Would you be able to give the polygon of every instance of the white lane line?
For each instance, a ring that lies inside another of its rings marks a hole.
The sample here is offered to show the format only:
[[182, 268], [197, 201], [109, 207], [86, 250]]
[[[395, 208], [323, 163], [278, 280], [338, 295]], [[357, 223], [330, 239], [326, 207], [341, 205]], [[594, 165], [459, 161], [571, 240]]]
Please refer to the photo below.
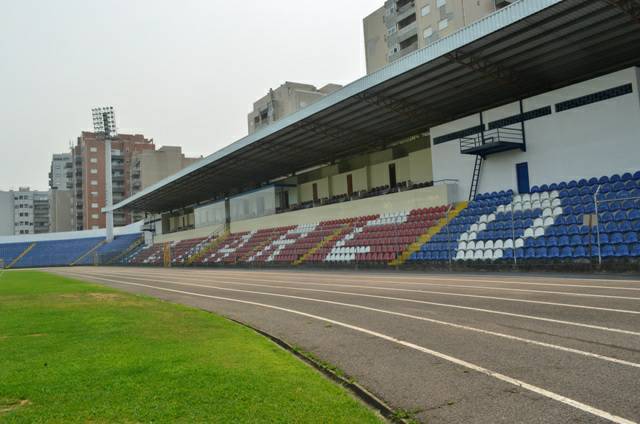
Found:
[[[271, 280], [261, 279], [261, 281], [288, 284], [295, 284], [325, 286], [342, 287], [368, 289], [390, 291], [397, 291], [413, 293], [434, 294], [447, 296], [484, 299], [524, 303], [537, 304], [561, 307], [584, 309], [620, 313], [640, 315], [640, 311], [623, 309], [601, 307], [573, 304], [533, 300], [500, 297], [483, 295], [476, 295], [460, 293], [400, 288], [385, 287], [342, 284], [308, 281], [302, 282], [294, 282], [286, 280]], [[137, 271], [122, 272], [120, 271], [116, 274], [137, 275], [147, 275], [151, 276], [166, 275], [166, 272], [162, 273], [146, 273]], [[192, 278], [181, 272], [172, 274], [177, 277], [182, 278]], [[246, 282], [246, 278], [225, 276], [222, 278], [235, 279]], [[210, 272], [203, 275], [213, 276]]]
[[419, 351], [486, 375], [507, 383], [530, 391], [537, 394], [573, 407], [575, 408], [618, 424], [637, 424], [635, 422], [550, 391], [523, 381], [488, 369], [437, 351], [381, 333], [321, 316], [315, 315], [292, 309], [261, 303], [237, 299], [158, 287], [151, 285], [110, 280], [118, 284], [150, 288], [150, 289], [175, 293], [186, 295], [239, 303], [281, 311], [325, 322], [385, 340], [414, 350]]
[[[168, 284], [234, 292], [301, 300], [359, 309], [417, 320], [477, 333], [499, 337], [506, 339], [566, 352], [636, 368], [640, 368], [640, 364], [615, 358], [566, 347], [496, 332], [434, 319], [360, 305], [327, 300], [282, 294], [229, 288], [197, 284], [193, 283], [187, 283], [163, 280], [156, 282]], [[119, 281], [101, 277], [93, 277], [93, 278], [116, 283]], [[126, 277], [130, 279], [146, 281], [149, 279], [145, 279]], [[91, 278], [85, 275], [84, 278]]]
[[[287, 286], [276, 286], [258, 283], [236, 282], [228, 282], [217, 280], [211, 280], [181, 276], [181, 278], [191, 281], [205, 283], [222, 284], [243, 285], [257, 287], [263, 287], [279, 289], [305, 291], [346, 295], [360, 297], [365, 297], [422, 304], [443, 307], [467, 310], [492, 314], [535, 320], [565, 325], [581, 327], [598, 330], [636, 336], [640, 336], [640, 332], [576, 322], [555, 319], [500, 311], [482, 308], [469, 307], [465, 306], [435, 302], [424, 301], [413, 299], [383, 296], [359, 293], [330, 290], [325, 290]], [[158, 282], [173, 282], [152, 274], [146, 274], [150, 277], [154, 277]], [[136, 280], [147, 281], [150, 278], [140, 278], [127, 274], [128, 278]], [[115, 275], [102, 273], [91, 274], [94, 275], [100, 275], [108, 277], [112, 277]]]
[[[429, 281], [475, 282], [505, 284], [539, 285], [544, 286], [574, 287], [622, 290], [633, 290], [640, 291], [640, 287], [625, 287], [603, 286], [584, 284], [547, 283], [511, 280], [502, 280], [479, 278], [462, 278], [423, 276], [417, 276], [407, 275], [400, 273], [386, 275], [365, 273], [360, 275], [337, 273], [324, 274], [305, 272], [277, 272], [261, 270], [259, 271], [221, 270], [197, 270], [201, 272], [211, 272], [235, 274], [249, 274], [262, 273], [268, 275], [282, 275], [280, 276], [302, 275], [310, 277], [318, 277], [327, 278], [327, 275], [338, 276], [338, 277], [380, 279], [398, 278], [406, 280]], [[585, 279], [554, 277], [547, 278], [552, 279], [581, 282], [588, 281], [630, 283], [640, 283], [640, 280], [591, 279]], [[545, 277], [532, 277], [535, 278], [543, 278], [548, 279]], [[525, 278], [533, 278], [528, 276]]]
[[402, 284], [413, 285], [430, 286], [454, 288], [463, 288], [478, 289], [500, 291], [509, 291], [527, 293], [550, 294], [566, 296], [600, 298], [614, 299], [633, 300], [640, 300], [640, 297], [621, 296], [585, 293], [567, 292], [557, 291], [524, 289], [481, 286], [474, 285], [446, 284], [429, 283], [419, 282], [403, 282], [393, 280], [395, 281], [387, 281], [388, 284]]

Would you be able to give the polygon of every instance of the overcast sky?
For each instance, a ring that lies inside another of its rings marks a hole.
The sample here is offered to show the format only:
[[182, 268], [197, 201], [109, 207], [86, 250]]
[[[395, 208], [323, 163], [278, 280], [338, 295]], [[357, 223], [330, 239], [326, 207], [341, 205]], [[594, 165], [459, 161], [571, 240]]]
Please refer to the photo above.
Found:
[[66, 151], [82, 130], [92, 130], [91, 107], [114, 105], [120, 132], [142, 133], [154, 139], [157, 145], [181, 145], [189, 156], [207, 155], [247, 134], [246, 116], [254, 101], [287, 80], [322, 85], [331, 82], [345, 84], [365, 74], [362, 19], [383, 4], [383, 0], [247, 0], [242, 2], [230, 0], [15, 0], [0, 0], [0, 191], [27, 185], [35, 189], [47, 189], [51, 153]]

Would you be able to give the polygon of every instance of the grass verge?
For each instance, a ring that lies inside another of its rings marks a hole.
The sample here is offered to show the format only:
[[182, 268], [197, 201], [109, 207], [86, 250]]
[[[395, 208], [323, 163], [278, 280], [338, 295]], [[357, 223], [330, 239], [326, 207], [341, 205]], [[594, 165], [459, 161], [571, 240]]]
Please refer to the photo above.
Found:
[[6, 272], [0, 279], [0, 422], [170, 422], [369, 423], [380, 422], [378, 416], [343, 389], [265, 338], [240, 325], [206, 312], [43, 273], [29, 272]]

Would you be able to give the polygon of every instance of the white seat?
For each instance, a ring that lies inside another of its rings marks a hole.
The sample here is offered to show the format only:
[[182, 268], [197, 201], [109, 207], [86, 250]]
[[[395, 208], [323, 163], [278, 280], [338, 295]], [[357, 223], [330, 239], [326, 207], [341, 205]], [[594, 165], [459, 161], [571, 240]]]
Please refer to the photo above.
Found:
[[536, 227], [542, 227], [544, 226], [544, 222], [543, 218], [540, 217], [535, 219], [533, 224], [535, 228]]
[[478, 232], [483, 231], [485, 231], [487, 226], [487, 224], [485, 223], [480, 223], [478, 226]]
[[477, 233], [475, 232], [470, 232], [468, 238], [468, 240], [476, 240], [477, 238]]
[[563, 211], [562, 207], [557, 207], [553, 209], [553, 215], [554, 217], [562, 215]]
[[465, 251], [459, 249], [456, 255], [455, 260], [464, 260], [465, 258]]
[[474, 241], [469, 241], [467, 244], [466, 249], [469, 250], [475, 250], [476, 248], [476, 242]]
[[503, 249], [504, 247], [504, 241], [502, 240], [496, 240], [494, 243], [494, 248], [497, 249]]
[[558, 198], [556, 198], [551, 201], [551, 207], [555, 208], [556, 207], [561, 206], [561, 200]]
[[483, 214], [482, 216], [481, 214], [479, 221], [477, 222], [482, 223], [486, 223], [487, 221], [488, 216]]
[[465, 252], [465, 256], [464, 259], [467, 260], [473, 260], [474, 258], [474, 251], [472, 250], [468, 250]]
[[527, 193], [521, 195], [522, 197], [522, 201], [523, 203], [527, 203], [531, 201], [531, 195]]
[[460, 235], [460, 241], [467, 241], [469, 238], [469, 234], [466, 232], [465, 232]]
[[544, 227], [547, 228], [553, 225], [554, 225], [555, 222], [553, 217], [548, 217], [544, 218]]
[[489, 240], [485, 242], [484, 246], [485, 250], [491, 249], [492, 251], [494, 248], [494, 242], [493, 240]]
[[478, 232], [478, 225], [479, 224], [475, 223], [473, 224], [472, 224], [470, 228], [470, 232]]
[[538, 209], [542, 208], [542, 203], [538, 200], [536, 201], [532, 201], [531, 206], [532, 209]]
[[493, 260], [493, 250], [486, 250], [484, 251], [483, 260]]
[[536, 238], [544, 236], [545, 232], [544, 228], [543, 227], [539, 227], [535, 229], [534, 233], [534, 237]]
[[541, 199], [540, 194], [541, 193], [532, 193], [530, 198], [531, 200], [531, 202], [538, 201]]
[[465, 241], [461, 241], [458, 245], [458, 250], [466, 250], [467, 248], [467, 243]]
[[550, 193], [548, 192], [542, 192], [540, 197], [542, 201], [543, 200], [546, 199], [550, 199], [551, 197]]
[[553, 215], [553, 210], [550, 208], [544, 208], [542, 212], [542, 217], [549, 217]]
[[522, 207], [523, 210], [528, 210], [532, 209], [532, 204], [529, 202], [523, 202]]
[[522, 196], [520, 194], [518, 194], [514, 196], [513, 197], [512, 203], [514, 204], [517, 203], [521, 203], [522, 201]]
[[501, 259], [503, 256], [503, 250], [501, 249], [495, 249], [493, 253], [493, 258], [494, 260]]
[[551, 199], [554, 199], [559, 197], [559, 192], [558, 190], [554, 190], [550, 192], [549, 195]]
[[[519, 238], [515, 240], [515, 249], [524, 247], [524, 240], [521, 238]], [[506, 244], [505, 247], [506, 248], [507, 248]]]
[[527, 228], [524, 233], [524, 237], [527, 238], [535, 237], [534, 236], [534, 232], [533, 228]]
[[480, 240], [476, 242], [475, 247], [476, 250], [484, 250], [485, 248], [485, 242], [481, 240]]
[[476, 250], [474, 254], [474, 260], [482, 260], [484, 257], [484, 250]]
[[498, 213], [506, 212], [505, 211], [505, 205], [499, 205], [496, 211]]
[[541, 201], [541, 208], [550, 208], [551, 206], [551, 200], [547, 199]]
[[492, 213], [487, 216], [487, 223], [490, 223], [496, 220], [496, 214]]
[[511, 212], [513, 208], [513, 205], [512, 204], [508, 204], [504, 206], [504, 212]]
[[522, 211], [523, 209], [522, 203], [515, 203], [513, 206], [513, 211]]

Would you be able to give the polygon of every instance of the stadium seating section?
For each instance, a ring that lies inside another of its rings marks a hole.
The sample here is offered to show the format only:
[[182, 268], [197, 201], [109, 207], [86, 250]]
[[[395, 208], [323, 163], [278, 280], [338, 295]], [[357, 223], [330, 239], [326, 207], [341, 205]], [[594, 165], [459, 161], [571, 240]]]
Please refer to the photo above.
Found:
[[[85, 265], [97, 263], [102, 264], [108, 264], [128, 249], [135, 243], [139, 242], [142, 234], [130, 234], [116, 237], [112, 243], [105, 243], [103, 237], [97, 238], [88, 238], [5, 244], [0, 245], [0, 257], [3, 261], [5, 267], [20, 268], [80, 265]], [[18, 259], [15, 264], [12, 262]]]
[[[597, 257], [599, 253], [604, 258], [640, 257], [640, 171], [633, 175], [629, 173], [607, 177], [586, 179], [532, 187], [531, 193], [514, 195], [511, 191], [478, 195], [459, 216], [452, 220], [449, 225], [411, 256], [412, 262], [454, 260], [458, 261], [531, 260], [556, 260], [563, 261]], [[595, 193], [597, 193], [598, 225], [590, 225], [585, 218], [596, 213]], [[602, 249], [598, 253], [599, 243]]]
[[142, 246], [140, 234], [120, 236], [109, 244], [98, 238], [2, 244], [0, 248], [0, 259], [3, 265], [16, 268], [48, 266], [106, 264], [115, 262], [134, 265], [163, 265], [168, 259], [172, 265], [295, 264], [357, 264], [402, 265], [407, 259], [409, 264], [448, 262], [454, 263], [537, 261], [568, 262], [591, 260], [599, 256], [606, 261], [617, 261], [640, 257], [640, 172], [531, 187], [530, 193], [516, 194], [511, 190], [477, 195], [474, 201], [458, 205], [453, 214], [453, 206], [442, 206], [366, 216], [203, 237], [146, 246]]

